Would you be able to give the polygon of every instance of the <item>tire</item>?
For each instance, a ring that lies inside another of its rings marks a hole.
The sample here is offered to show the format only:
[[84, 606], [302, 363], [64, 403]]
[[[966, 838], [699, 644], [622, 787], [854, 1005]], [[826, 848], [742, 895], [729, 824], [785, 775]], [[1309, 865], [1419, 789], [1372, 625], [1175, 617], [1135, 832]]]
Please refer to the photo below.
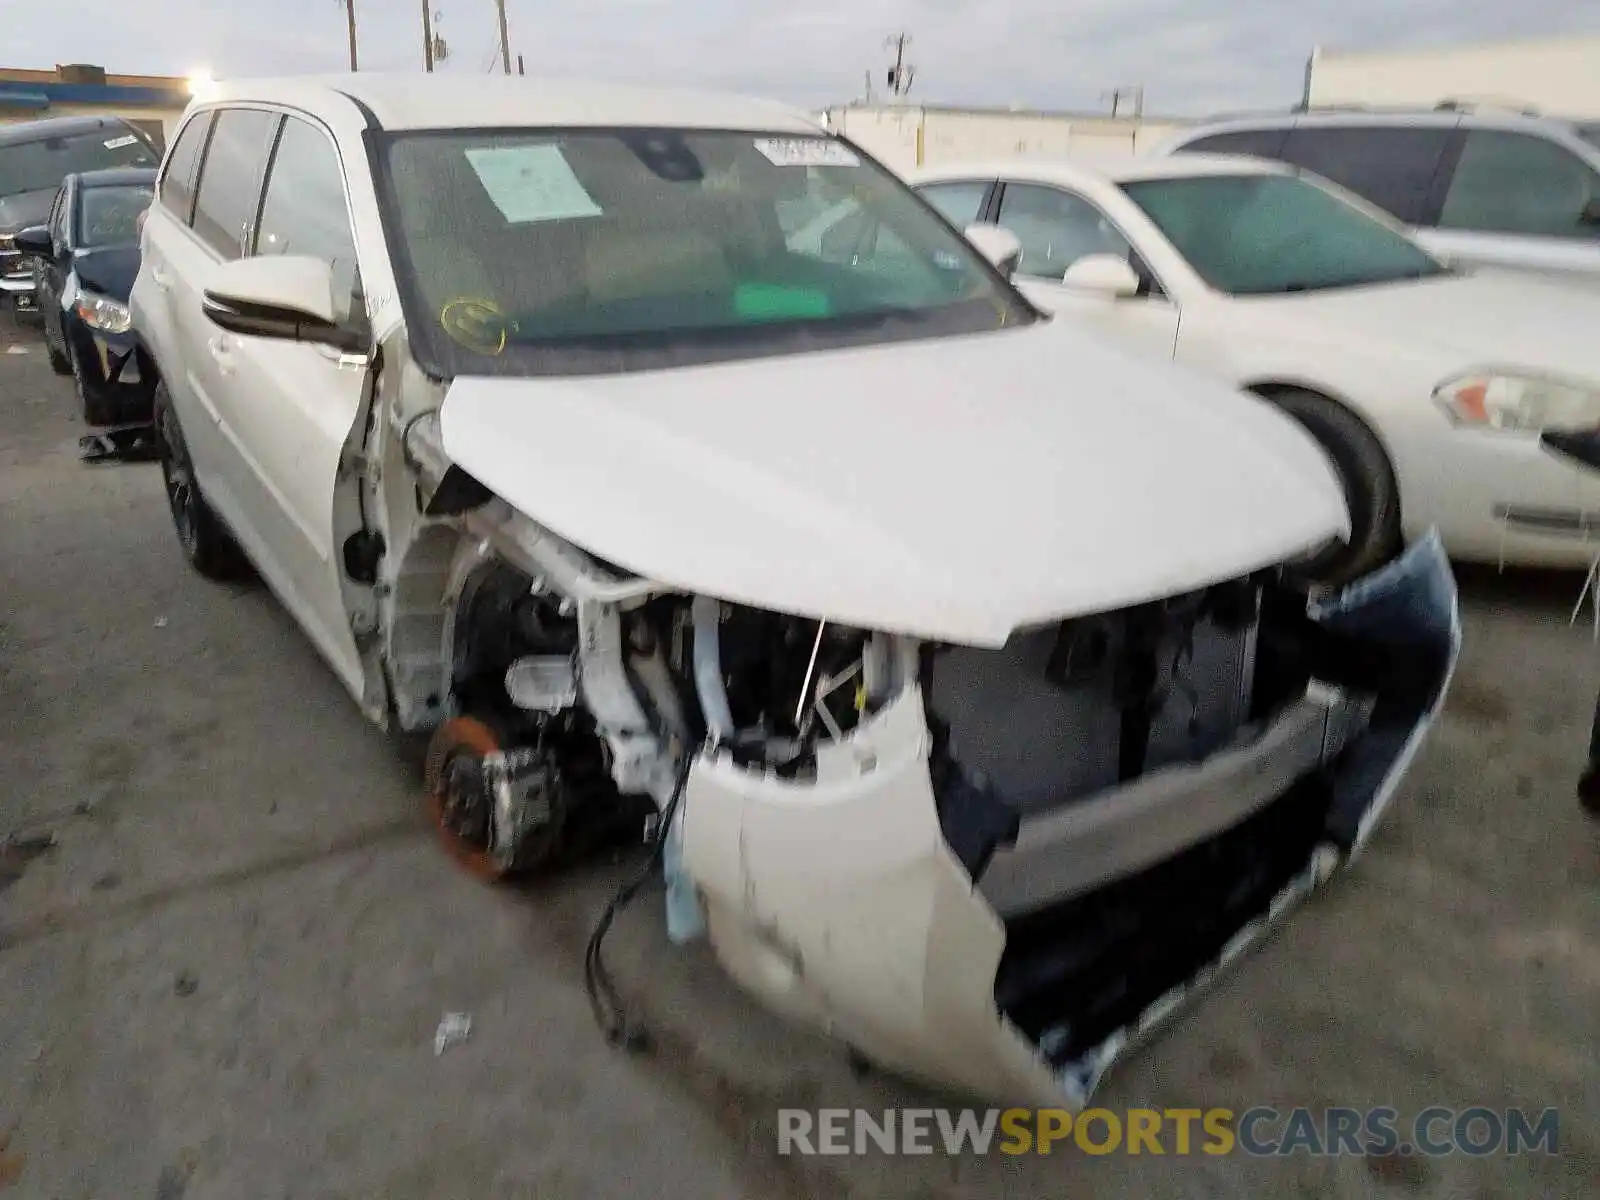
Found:
[[1335, 588], [1370, 573], [1395, 557], [1402, 548], [1400, 496], [1393, 470], [1384, 448], [1363, 420], [1344, 406], [1316, 393], [1299, 389], [1286, 389], [1266, 394], [1266, 398], [1296, 420], [1324, 449], [1343, 489], [1350, 514], [1351, 533], [1349, 542], [1328, 547], [1297, 566], [1296, 573], [1312, 584]]
[[74, 379], [74, 387], [79, 409], [85, 424], [92, 426], [106, 426], [118, 423], [119, 414], [115, 402], [102, 391], [89, 384], [85, 378], [76, 351], [68, 350], [68, 370]]
[[[59, 375], [65, 376], [74, 374], [72, 361], [64, 352], [54, 347], [46, 335], [45, 342], [49, 364], [53, 372]], [[62, 330], [62, 340], [63, 346], [67, 344], [65, 332]]]
[[207, 504], [194, 477], [193, 466], [176, 411], [172, 405], [164, 381], [156, 385], [153, 406], [156, 450], [175, 530], [184, 556], [192, 568], [206, 578], [222, 581], [238, 579], [248, 574], [248, 563], [239, 546]]

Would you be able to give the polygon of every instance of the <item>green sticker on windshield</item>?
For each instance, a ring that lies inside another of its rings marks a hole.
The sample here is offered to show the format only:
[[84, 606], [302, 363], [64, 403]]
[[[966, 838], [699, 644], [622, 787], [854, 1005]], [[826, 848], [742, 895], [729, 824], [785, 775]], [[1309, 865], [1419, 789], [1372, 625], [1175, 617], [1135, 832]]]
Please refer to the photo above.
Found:
[[828, 294], [819, 290], [764, 284], [742, 284], [735, 290], [734, 301], [736, 314], [742, 319], [752, 320], [807, 319], [823, 318], [831, 315], [832, 309]]

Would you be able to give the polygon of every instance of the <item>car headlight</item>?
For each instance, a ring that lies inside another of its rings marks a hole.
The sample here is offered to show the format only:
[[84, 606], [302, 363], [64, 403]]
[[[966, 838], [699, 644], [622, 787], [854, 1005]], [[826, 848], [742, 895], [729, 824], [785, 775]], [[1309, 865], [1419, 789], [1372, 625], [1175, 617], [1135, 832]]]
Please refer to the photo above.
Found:
[[78, 315], [91, 327], [109, 333], [125, 333], [131, 326], [131, 315], [126, 305], [102, 296], [85, 292], [78, 297], [75, 307]]
[[11, 234], [0, 234], [0, 253], [15, 253], [14, 236]]
[[1500, 432], [1535, 432], [1547, 428], [1580, 428], [1600, 425], [1600, 384], [1580, 384], [1532, 376], [1484, 373], [1451, 380], [1435, 390], [1434, 397], [1456, 425]]

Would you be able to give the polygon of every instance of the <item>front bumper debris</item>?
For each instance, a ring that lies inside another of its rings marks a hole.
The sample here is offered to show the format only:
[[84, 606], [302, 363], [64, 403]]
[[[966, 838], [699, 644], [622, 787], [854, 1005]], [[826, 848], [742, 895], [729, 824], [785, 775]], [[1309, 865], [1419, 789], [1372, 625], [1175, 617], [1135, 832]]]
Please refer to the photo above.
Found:
[[972, 854], [968, 811], [948, 801], [920, 689], [911, 688], [841, 741], [819, 748], [814, 781], [788, 781], [704, 754], [692, 765], [682, 809], [680, 885], [692, 882], [713, 947], [730, 975], [780, 1013], [828, 1032], [884, 1068], [998, 1101], [1082, 1107], [1116, 1059], [1154, 1031], [1366, 844], [1443, 702], [1461, 645], [1455, 584], [1440, 541], [1432, 532], [1392, 563], [1331, 598], [1273, 614], [1271, 658], [1307, 682], [1302, 694], [1199, 763], [1164, 766], [1066, 805], [1024, 814], [1013, 836]]
[[155, 461], [158, 457], [154, 424], [147, 421], [102, 428], [79, 438], [80, 459], [87, 464], [112, 461], [131, 462]]

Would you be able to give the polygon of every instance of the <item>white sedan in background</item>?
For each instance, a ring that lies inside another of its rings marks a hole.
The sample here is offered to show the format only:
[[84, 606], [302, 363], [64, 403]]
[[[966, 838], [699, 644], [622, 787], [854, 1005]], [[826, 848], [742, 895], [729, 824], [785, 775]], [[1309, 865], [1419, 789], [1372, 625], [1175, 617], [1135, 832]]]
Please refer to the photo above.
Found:
[[1587, 539], [1600, 522], [1600, 476], [1540, 449], [1540, 429], [1600, 426], [1600, 296], [1512, 273], [1456, 271], [1440, 263], [1383, 213], [1319, 177], [1259, 159], [1198, 155], [1095, 163], [1026, 161], [938, 168], [911, 176], [916, 189], [957, 226], [994, 222], [1023, 243], [1015, 281], [1037, 304], [1258, 393], [1290, 412], [1322, 442], [1344, 483], [1354, 528], [1349, 545], [1332, 548], [1319, 564], [1330, 580], [1358, 575], [1434, 524], [1458, 559], [1552, 566], [1586, 566], [1594, 550]]

